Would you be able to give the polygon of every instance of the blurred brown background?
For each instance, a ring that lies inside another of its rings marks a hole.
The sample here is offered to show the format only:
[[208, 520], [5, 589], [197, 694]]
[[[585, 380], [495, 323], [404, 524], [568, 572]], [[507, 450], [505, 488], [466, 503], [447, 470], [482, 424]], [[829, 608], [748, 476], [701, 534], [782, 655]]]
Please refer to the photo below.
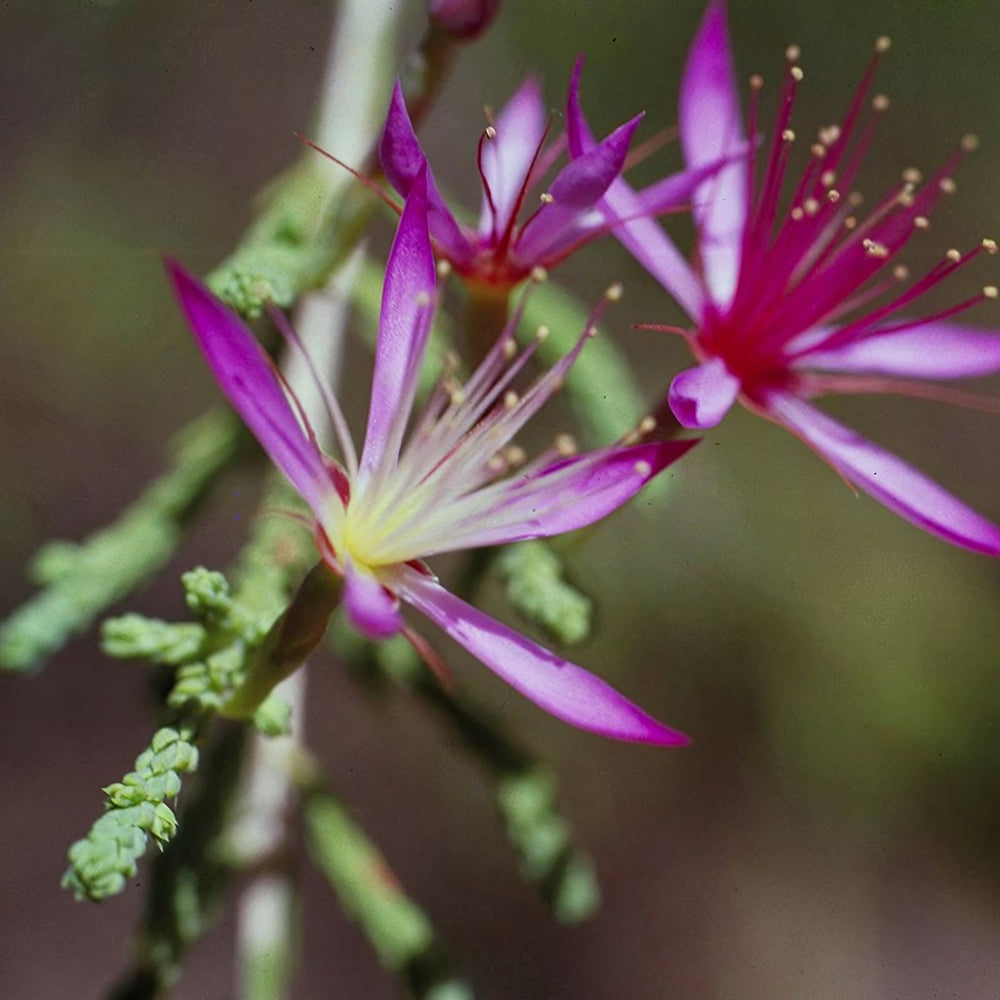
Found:
[[[598, 862], [607, 901], [599, 918], [578, 930], [559, 929], [517, 874], [480, 777], [415, 704], [364, 697], [329, 660], [313, 669], [309, 738], [412, 894], [427, 907], [480, 997], [513, 1000], [876, 998], [991, 1000], [1000, 994], [1000, 711], [996, 563], [948, 547], [851, 492], [791, 437], [740, 412], [731, 416], [677, 469], [673, 494], [650, 512], [626, 511], [575, 553], [571, 571], [600, 602], [599, 632], [573, 657], [613, 679], [650, 710], [694, 735], [691, 749], [665, 752], [613, 744], [560, 726], [469, 666], [466, 683], [559, 771], [563, 805]], [[21, 567], [48, 537], [79, 538], [110, 520], [163, 465], [166, 437], [217, 397], [167, 294], [158, 255], [169, 250], [203, 271], [229, 252], [249, 218], [252, 194], [301, 152], [291, 132], [308, 128], [327, 48], [331, 5], [318, 2], [72, 2], [5, 5], [0, 17], [3, 360], [0, 370], [0, 578], [3, 612], [30, 594]], [[103, 659], [93, 632], [77, 640], [34, 679], [4, 678], [1, 728], [0, 997], [97, 998], [122, 968], [140, 889], [94, 909], [58, 888], [67, 845], [85, 833], [101, 806], [100, 788], [126, 771], [154, 724], [142, 668]], [[878, 33], [894, 37], [879, 81], [894, 101], [861, 186], [874, 195], [909, 164], [932, 170], [970, 129], [984, 140], [912, 257], [913, 264], [1000, 230], [1000, 32], [985, 2], [756, 2], [730, 5], [739, 70], [777, 80], [786, 44], [801, 44], [806, 77], [795, 120], [807, 133], [840, 115]], [[500, 104], [530, 67], [544, 71], [548, 99], [558, 115], [573, 58], [585, 51], [584, 102], [602, 130], [645, 108], [644, 137], [675, 120], [676, 84], [701, 3], [508, 0], [493, 32], [465, 52], [424, 136], [441, 181], [477, 205], [474, 149], [485, 103]], [[830, 408], [930, 472], [992, 517], [999, 518], [996, 418], [881, 397]], [[635, 358], [651, 400], [688, 359], [679, 341], [629, 329], [633, 321], [679, 322], [678, 312], [615, 244], [606, 241], [579, 254], [559, 275], [587, 301], [616, 276], [628, 289], [610, 324]], [[304, 865], [307, 937], [296, 996], [388, 1000], [399, 993], [311, 869]], [[196, 562], [223, 567], [240, 548], [256, 480], [241, 474], [225, 480], [175, 564], [128, 606], [164, 618], [183, 615], [176, 574]], [[232, 922], [225, 920], [196, 950], [175, 996], [184, 1000], [230, 996]], [[969, 268], [938, 301], [951, 303], [997, 277], [994, 260]], [[677, 159], [670, 151], [640, 169], [648, 179]], [[995, 307], [969, 321], [1000, 325]], [[421, 31], [420, 2], [413, 0], [413, 41]]]

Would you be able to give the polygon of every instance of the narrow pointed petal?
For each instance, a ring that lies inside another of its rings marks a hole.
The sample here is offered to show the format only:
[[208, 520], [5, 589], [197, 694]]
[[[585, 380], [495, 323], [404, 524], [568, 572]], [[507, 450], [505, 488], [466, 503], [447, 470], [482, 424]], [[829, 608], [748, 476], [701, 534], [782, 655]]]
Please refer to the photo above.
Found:
[[375, 577], [348, 562], [346, 568], [343, 600], [345, 612], [352, 626], [363, 635], [372, 640], [383, 640], [399, 632], [403, 626], [396, 598], [383, 587]]
[[617, 128], [601, 142], [571, 160], [557, 175], [549, 188], [549, 192], [556, 203], [575, 208], [590, 208], [607, 189], [613, 180], [621, 174], [632, 138], [644, 116], [640, 114]]
[[768, 412], [812, 447], [850, 481], [896, 513], [923, 529], [951, 543], [988, 555], [1000, 555], [1000, 528], [901, 459], [833, 420], [818, 410], [794, 396], [775, 392], [767, 401]]
[[933, 322], [909, 329], [871, 334], [832, 351], [817, 350], [803, 355], [798, 361], [804, 367], [843, 372], [864, 372], [906, 377], [941, 379], [973, 377], [993, 374], [1000, 371], [1000, 332], [980, 331], [945, 322]]
[[435, 288], [435, 267], [427, 226], [427, 198], [423, 169], [410, 190], [389, 256], [384, 284], [367, 430], [360, 466], [362, 476], [370, 475], [384, 462], [395, 463], [412, 405], [433, 316]]
[[723, 418], [736, 400], [740, 389], [740, 381], [731, 374], [722, 360], [715, 358], [693, 369], [686, 370], [674, 378], [669, 389], [668, 400], [671, 409], [682, 426], [693, 429], [702, 429], [716, 426]]
[[387, 179], [394, 189], [404, 198], [408, 197], [410, 190], [421, 170], [426, 170], [429, 227], [433, 238], [440, 244], [442, 251], [452, 260], [459, 261], [472, 254], [467, 241], [437, 188], [433, 175], [413, 128], [399, 81], [395, 85], [379, 148], [379, 157]]
[[[733, 60], [730, 48], [724, 1], [713, 0], [706, 12], [690, 52], [682, 80], [678, 120], [681, 142], [687, 163], [694, 168], [701, 167], [745, 146]], [[722, 169], [703, 184], [695, 198], [694, 213], [699, 232], [699, 248], [705, 280], [717, 306], [723, 310], [731, 302], [738, 280], [742, 237], [747, 211], [746, 170], [740, 161]]]
[[173, 260], [167, 259], [165, 263], [180, 305], [211, 371], [226, 397], [275, 464], [285, 475], [318, 517], [322, 518], [330, 502], [336, 495], [323, 455], [302, 427], [284, 391], [272, 361], [243, 322], [199, 281]]
[[497, 545], [534, 538], [549, 537], [581, 528], [600, 520], [626, 503], [649, 481], [697, 444], [697, 440], [657, 442], [626, 447], [613, 447], [560, 460], [528, 478], [513, 477], [469, 498], [467, 513], [457, 503], [449, 519], [449, 532], [441, 534], [440, 545], [427, 552]]
[[[496, 137], [487, 142], [483, 150], [482, 167], [485, 182], [489, 187], [496, 210], [496, 232], [502, 232], [506, 229], [528, 176], [534, 158], [545, 133], [547, 119], [539, 82], [535, 77], [529, 76], [504, 107], [495, 121]], [[493, 228], [493, 218], [485, 196], [480, 221], [480, 232], [489, 233]]]
[[689, 741], [685, 735], [657, 721], [598, 677], [573, 664], [558, 657], [457, 598], [430, 578], [404, 566], [395, 587], [399, 594], [520, 693], [546, 711], [565, 722], [591, 732], [619, 740], [659, 745], [684, 745]]
[[[601, 209], [607, 221], [620, 223], [614, 227], [614, 234], [623, 245], [676, 300], [694, 321], [699, 322], [705, 309], [705, 296], [703, 286], [685, 258], [657, 221], [648, 217], [649, 211], [645, 203], [622, 177], [613, 181], [602, 200]], [[574, 157], [581, 156], [596, 145], [592, 132], [583, 114], [579, 96], [579, 82], [583, 64], [582, 58], [577, 60], [571, 78], [567, 101], [566, 130], [570, 154]]]

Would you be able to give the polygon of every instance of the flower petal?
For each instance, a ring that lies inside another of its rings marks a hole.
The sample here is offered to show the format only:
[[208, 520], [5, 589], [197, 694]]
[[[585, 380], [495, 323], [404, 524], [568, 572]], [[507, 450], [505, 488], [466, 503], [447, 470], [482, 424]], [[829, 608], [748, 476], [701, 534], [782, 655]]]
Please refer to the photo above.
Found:
[[331, 500], [336, 494], [324, 457], [317, 446], [303, 428], [290, 403], [272, 361], [240, 318], [176, 261], [167, 258], [165, 264], [180, 305], [211, 371], [224, 394], [275, 464], [284, 474], [319, 518], [323, 518]]
[[408, 567], [400, 567], [394, 586], [397, 592], [516, 690], [546, 711], [565, 722], [591, 732], [620, 740], [659, 745], [684, 745], [689, 741], [685, 735], [657, 721], [598, 677], [546, 650], [459, 599], [430, 578]]
[[379, 148], [380, 161], [386, 176], [393, 188], [404, 198], [408, 197], [412, 186], [422, 169], [426, 168], [428, 208], [428, 225], [433, 239], [438, 243], [442, 253], [452, 260], [458, 262], [471, 256], [472, 250], [439, 192], [424, 153], [415, 134], [399, 81], [395, 85]]
[[951, 543], [988, 555], [1000, 555], [1000, 528], [901, 459], [845, 427], [798, 398], [786, 393], [772, 393], [767, 400], [767, 412], [790, 429], [814, 449], [849, 480], [896, 513], [925, 530]]
[[547, 122], [539, 81], [534, 76], [529, 76], [501, 111], [495, 122], [495, 137], [484, 144], [481, 165], [484, 183], [488, 186], [496, 212], [495, 221], [488, 200], [484, 195], [479, 226], [482, 235], [504, 232], [517, 206], [520, 194], [527, 180], [533, 161], [545, 134]]
[[559, 171], [548, 190], [556, 203], [577, 209], [590, 208], [605, 191], [614, 179], [621, 174], [632, 138], [645, 115], [641, 113], [614, 130], [611, 134], [595, 146], [575, 157]]
[[[614, 229], [615, 236], [636, 259], [676, 300], [697, 323], [704, 313], [705, 295], [701, 282], [684, 257], [656, 220], [649, 218], [652, 210], [622, 177], [612, 182], [601, 202], [601, 209], [607, 220], [620, 223]], [[572, 157], [580, 156], [597, 145], [583, 114], [579, 97], [579, 81], [583, 63], [581, 58], [576, 63], [571, 78], [567, 101], [566, 124], [569, 151]]]
[[[678, 122], [681, 142], [687, 164], [695, 169], [746, 148], [723, 0], [713, 0], [705, 14], [689, 54], [682, 80]], [[695, 199], [694, 213], [699, 232], [699, 247], [704, 277], [716, 305], [722, 310], [731, 303], [739, 274], [742, 236], [747, 214], [746, 167], [742, 160], [723, 168], [703, 184]]]
[[435, 267], [427, 226], [427, 198], [424, 180], [425, 173], [422, 169], [410, 190], [388, 259], [383, 291], [368, 421], [364, 447], [360, 462], [360, 487], [364, 487], [368, 477], [383, 465], [387, 468], [395, 464], [412, 405], [434, 311]]
[[684, 371], [673, 379], [668, 394], [668, 401], [671, 409], [682, 426], [693, 429], [701, 429], [715, 426], [722, 420], [737, 398], [740, 388], [740, 380], [731, 374], [721, 359], [715, 358], [695, 368]]
[[396, 598], [372, 575], [348, 561], [345, 570], [345, 584], [343, 598], [345, 612], [352, 626], [363, 635], [372, 640], [383, 640], [402, 630], [403, 624]]
[[586, 526], [603, 518], [627, 502], [650, 480], [697, 444], [697, 440], [657, 442], [626, 447], [612, 447], [559, 460], [537, 472], [524, 477], [515, 476], [478, 491], [449, 506], [446, 523], [435, 538], [427, 535], [426, 554], [502, 544], [534, 538], [549, 537]]
[[1000, 371], [1000, 332], [980, 331], [945, 322], [932, 322], [911, 328], [868, 335], [833, 350], [804, 353], [797, 361], [803, 367], [846, 372], [862, 372], [918, 378], [961, 378], [988, 375]]

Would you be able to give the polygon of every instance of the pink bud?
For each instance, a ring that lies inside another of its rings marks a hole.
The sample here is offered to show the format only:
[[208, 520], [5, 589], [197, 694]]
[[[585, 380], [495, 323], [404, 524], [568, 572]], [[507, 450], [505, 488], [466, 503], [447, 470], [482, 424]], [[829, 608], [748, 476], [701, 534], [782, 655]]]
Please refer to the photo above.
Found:
[[449, 33], [459, 38], [472, 39], [489, 27], [498, 12], [501, 0], [428, 0], [429, 16], [434, 23]]

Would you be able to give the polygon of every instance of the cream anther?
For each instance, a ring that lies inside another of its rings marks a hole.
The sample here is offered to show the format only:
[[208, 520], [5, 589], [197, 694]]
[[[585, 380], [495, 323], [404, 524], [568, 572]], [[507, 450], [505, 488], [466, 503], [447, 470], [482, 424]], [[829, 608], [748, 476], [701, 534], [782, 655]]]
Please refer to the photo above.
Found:
[[889, 256], [889, 249], [883, 244], [871, 239], [866, 239], [861, 242], [865, 251], [869, 256], [877, 258], [885, 258]]
[[652, 467], [650, 463], [645, 461], [639, 461], [635, 463], [634, 470], [640, 477], [645, 478], [649, 477], [652, 473]]
[[978, 136], [972, 133], [964, 135], [960, 142], [961, 149], [966, 152], [971, 152], [976, 150], [979, 145], [979, 140]]
[[620, 282], [614, 282], [609, 286], [605, 292], [605, 298], [610, 302], [618, 302], [622, 298], [623, 292], [623, 284]]
[[787, 142], [792, 142], [795, 140], [796, 136], [795, 132], [791, 129], [785, 129], [781, 134], [781, 139]]
[[893, 269], [893, 275], [895, 279], [901, 282], [906, 281], [909, 277], [910, 273], [909, 269], [906, 265], [900, 264]]
[[875, 42], [875, 51], [880, 54], [883, 54], [888, 51], [891, 46], [891, 39], [887, 36], [883, 35], [878, 37]]
[[797, 63], [801, 55], [801, 50], [798, 45], [792, 44], [787, 47], [785, 52], [786, 58], [790, 63]]
[[835, 184], [837, 177], [836, 171], [831, 170], [825, 170], [820, 177], [821, 184], [825, 187], [830, 188]]
[[548, 274], [545, 268], [539, 265], [535, 265], [531, 270], [530, 275], [531, 280], [539, 284], [547, 280]]
[[792, 78], [797, 82], [801, 82], [804, 78], [804, 72], [800, 66], [792, 66], [789, 72]]
[[562, 456], [567, 457], [574, 454], [578, 448], [575, 440], [570, 434], [561, 434], [556, 437], [554, 444], [556, 451]]
[[749, 84], [752, 89], [759, 90], [763, 88], [764, 82], [762, 75], [758, 74], [752, 74], [749, 79]]
[[511, 360], [516, 354], [518, 349], [516, 341], [512, 337], [504, 341], [501, 350], [503, 355], [506, 360]]
[[951, 248], [946, 252], [945, 256], [948, 260], [956, 263], [961, 261], [962, 255], [960, 251], [955, 248]]
[[988, 253], [995, 256], [998, 252], [998, 244], [993, 238], [984, 238], [982, 241], [982, 248]]
[[442, 279], [447, 278], [452, 271], [452, 264], [446, 259], [441, 258], [436, 265], [436, 272], [438, 277]]
[[541, 204], [549, 204], [553, 203], [554, 199], [550, 193], [546, 192], [542, 192], [539, 197]]
[[946, 194], [954, 194], [957, 189], [957, 185], [953, 178], [949, 177], [944, 177], [939, 182], [939, 187], [942, 192]]
[[883, 94], [879, 94], [874, 97], [872, 101], [872, 108], [877, 112], [884, 112], [890, 107], [890, 101], [887, 95]]
[[519, 399], [518, 393], [513, 390], [508, 390], [504, 393], [503, 400], [503, 404], [504, 408], [510, 410], [517, 406]]
[[925, 230], [929, 228], [930, 222], [926, 216], [919, 215], [914, 217], [913, 222], [914, 227], [918, 229]]
[[426, 306], [430, 304], [431, 298], [427, 292], [422, 291], [417, 293], [416, 300], [418, 306]]
[[535, 334], [536, 338], [539, 342], [545, 341], [550, 334], [550, 328], [546, 325], [543, 324], [538, 327]]
[[984, 297], [991, 299], [996, 299], [1000, 293], [996, 286], [989, 285], [984, 287], [982, 290]]
[[485, 137], [490, 140], [495, 139], [497, 134], [495, 127], [489, 124], [484, 131]]

